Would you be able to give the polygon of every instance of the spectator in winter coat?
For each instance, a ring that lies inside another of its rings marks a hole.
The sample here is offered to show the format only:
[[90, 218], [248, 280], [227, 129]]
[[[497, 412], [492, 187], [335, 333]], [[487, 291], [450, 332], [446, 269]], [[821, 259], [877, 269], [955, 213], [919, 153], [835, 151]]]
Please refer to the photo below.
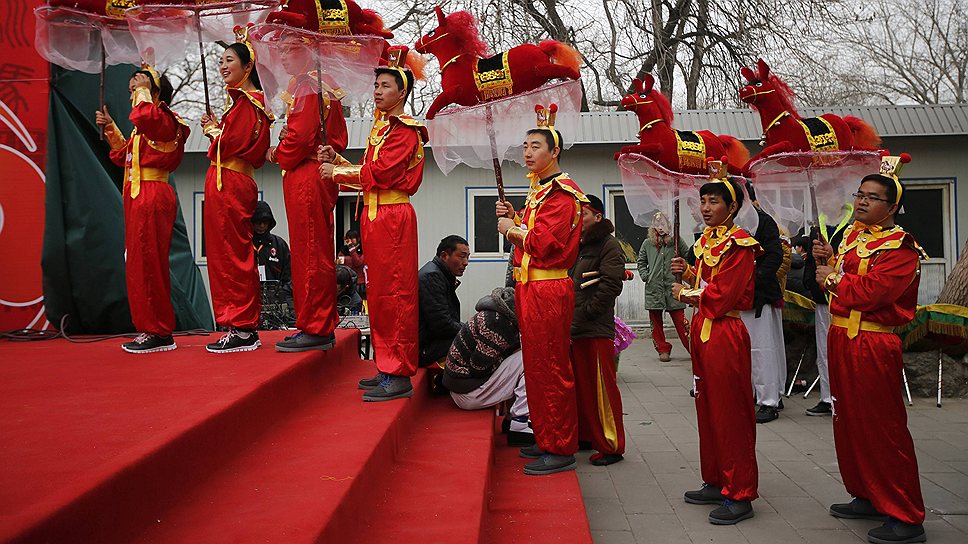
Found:
[[271, 233], [276, 224], [271, 208], [266, 201], [259, 201], [257, 205], [251, 221], [254, 229], [253, 244], [260, 273], [266, 281], [279, 281], [281, 290], [291, 299], [292, 295], [291, 262], [290, 250], [287, 242], [280, 237]]
[[623, 460], [625, 438], [621, 397], [617, 385], [614, 341], [615, 335], [615, 300], [622, 291], [625, 272], [625, 258], [619, 243], [612, 234], [614, 228], [610, 220], [604, 217], [603, 201], [593, 195], [586, 195], [589, 201], [582, 209], [582, 227], [578, 258], [570, 273], [575, 289], [575, 310], [571, 330], [571, 357], [574, 374], [578, 409], [578, 433], [580, 442], [589, 442], [596, 451], [590, 458], [592, 465], [607, 465]]
[[671, 294], [671, 286], [675, 278], [670, 271], [671, 259], [676, 256], [678, 243], [678, 256], [685, 258], [690, 265], [694, 264], [695, 258], [690, 247], [681, 238], [674, 240], [668, 218], [659, 211], [653, 218], [647, 239], [643, 241], [638, 255], [637, 266], [640, 277], [645, 284], [645, 307], [649, 312], [653, 343], [661, 361], [666, 362], [671, 360], [672, 344], [666, 341], [663, 326], [663, 312], [668, 312], [684, 348], [689, 351], [689, 340], [684, 311], [686, 305], [674, 299]]
[[419, 366], [424, 367], [438, 362], [442, 367], [451, 345], [461, 327], [459, 300], [456, 291], [468, 262], [469, 248], [467, 241], [458, 235], [450, 235], [441, 240], [435, 257], [418, 271], [419, 295]]
[[534, 443], [533, 432], [529, 424], [529, 414], [519, 333], [514, 303], [514, 288], [497, 288], [489, 295], [480, 299], [475, 307], [476, 312], [467, 323], [463, 324], [449, 351], [443, 377], [443, 384], [450, 392], [452, 398], [460, 408], [468, 410], [485, 408], [513, 399], [511, 407], [508, 441], [509, 445], [528, 445]]
[[361, 245], [359, 232], [355, 230], [348, 230], [344, 236], [344, 245], [340, 248], [337, 258], [337, 264], [343, 265], [349, 267], [354, 273], [357, 279], [357, 285], [360, 296], [365, 299], [366, 295], [365, 272], [365, 264]]

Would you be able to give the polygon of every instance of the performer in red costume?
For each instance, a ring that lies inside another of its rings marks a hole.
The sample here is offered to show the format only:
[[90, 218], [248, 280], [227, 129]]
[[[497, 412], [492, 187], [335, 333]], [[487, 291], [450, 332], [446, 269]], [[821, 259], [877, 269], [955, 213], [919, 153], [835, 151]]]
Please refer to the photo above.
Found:
[[396, 45], [387, 51], [387, 65], [375, 68], [374, 101], [378, 109], [361, 165], [353, 165], [340, 156], [329, 146], [323, 147], [321, 172], [323, 179], [362, 189], [364, 204], [361, 223], [362, 242], [366, 249], [368, 275], [367, 298], [376, 365], [379, 372], [375, 377], [360, 380], [359, 387], [365, 390], [363, 401], [384, 401], [413, 396], [411, 378], [416, 372], [418, 361], [418, 293], [417, 226], [415, 213], [409, 199], [419, 188], [423, 176], [424, 156], [423, 146], [428, 140], [426, 128], [404, 112], [405, 100], [416, 79], [412, 70], [406, 67], [408, 47]]
[[528, 132], [524, 145], [524, 160], [529, 171], [530, 189], [522, 215], [517, 215], [508, 201], [497, 202], [498, 229], [514, 246], [514, 273], [516, 281], [516, 308], [521, 336], [526, 384], [536, 444], [522, 449], [522, 457], [537, 459], [524, 467], [524, 474], [541, 475], [576, 469], [575, 454], [578, 446], [576, 393], [569, 349], [575, 297], [574, 286], [567, 272], [576, 262], [581, 234], [581, 206], [588, 201], [575, 182], [560, 169], [558, 161], [562, 147], [562, 136], [554, 127], [556, 104], [546, 108], [536, 106], [538, 126]]
[[260, 282], [252, 245], [253, 232], [251, 222], [258, 198], [257, 186], [253, 178], [254, 170], [264, 164], [268, 148], [272, 115], [265, 107], [265, 100], [255, 66], [255, 56], [247, 37], [247, 28], [236, 27], [237, 42], [227, 47], [218, 66], [232, 104], [220, 122], [211, 114], [202, 115], [203, 131], [211, 140], [208, 156], [212, 162], [206, 176], [204, 218], [206, 253], [216, 323], [230, 329], [220, 340], [207, 346], [208, 352], [221, 353], [256, 350], [261, 344], [256, 330], [261, 308]]
[[673, 258], [672, 267], [673, 274], [684, 274], [683, 280], [693, 284], [693, 289], [676, 282], [671, 288], [676, 299], [696, 307], [692, 321], [690, 337], [700, 444], [701, 472], [704, 482], [701, 489], [684, 493], [685, 502], [693, 504], [722, 504], [708, 515], [710, 523], [719, 525], [734, 524], [754, 516], [751, 501], [757, 498], [758, 475], [755, 453], [755, 418], [751, 396], [751, 347], [749, 334], [740, 317], [740, 311], [752, 309], [754, 290], [755, 259], [760, 250], [758, 242], [732, 221], [743, 203], [742, 189], [726, 178], [726, 165], [721, 161], [709, 161], [711, 180], [700, 188], [700, 212], [707, 227], [693, 248], [696, 266], [690, 268], [682, 257]]
[[[855, 498], [849, 503], [831, 505], [830, 512], [834, 517], [870, 519], [887, 522], [868, 532], [868, 540], [875, 543], [924, 542], [926, 537], [923, 525], [925, 514], [914, 444], [907, 426], [907, 413], [900, 394], [903, 364], [900, 339], [892, 330], [911, 321], [916, 311], [921, 256], [926, 256], [911, 234], [895, 224], [895, 217], [902, 205], [904, 189], [898, 178], [900, 165], [911, 160], [907, 154], [896, 157], [883, 157], [880, 172], [863, 178], [855, 198], [855, 222], [845, 233], [832, 265], [817, 266], [817, 281], [832, 295], [830, 303], [831, 322], [828, 337], [829, 367], [834, 436], [838, 462], [845, 488]], [[832, 247], [818, 240], [814, 242], [813, 254], [818, 263], [828, 263], [833, 255]]]
[[[332, 183], [322, 183], [315, 155], [319, 146], [324, 143], [341, 152], [346, 149], [348, 135], [340, 101], [342, 92], [328, 84], [324, 76], [320, 93], [318, 74], [312, 70], [312, 57], [298, 36], [294, 34], [284, 39], [282, 63], [291, 77], [288, 93], [291, 98], [283, 138], [278, 146], [270, 148], [267, 159], [283, 168], [283, 189], [288, 217], [292, 258], [293, 295], [296, 314], [296, 326], [302, 331], [277, 343], [276, 350], [284, 352], [331, 349], [335, 344], [334, 330], [337, 324], [334, 231], [334, 210], [338, 195], [338, 187]], [[322, 110], [326, 123], [326, 142], [322, 141], [320, 114]], [[320, 94], [324, 104], [320, 109]]]
[[105, 107], [96, 113], [96, 123], [101, 126], [111, 147], [110, 158], [116, 164], [125, 168], [122, 196], [124, 204], [127, 291], [133, 324], [140, 333], [133, 341], [121, 345], [124, 350], [131, 353], [147, 353], [174, 350], [177, 346], [172, 336], [175, 325], [175, 317], [170, 298], [169, 252], [178, 203], [173, 189], [168, 183], [168, 175], [182, 163], [184, 146], [190, 131], [188, 125], [167, 106], [172, 97], [172, 87], [168, 79], [146, 64], [135, 72], [128, 83], [133, 106], [129, 118], [134, 126], [131, 137], [126, 140]]

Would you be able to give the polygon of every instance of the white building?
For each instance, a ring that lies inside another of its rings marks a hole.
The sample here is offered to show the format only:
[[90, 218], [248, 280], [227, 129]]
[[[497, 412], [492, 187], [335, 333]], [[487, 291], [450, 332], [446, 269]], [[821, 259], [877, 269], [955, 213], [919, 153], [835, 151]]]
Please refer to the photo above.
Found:
[[[903, 170], [903, 180], [908, 186], [906, 212], [898, 222], [914, 233], [932, 258], [923, 265], [920, 303], [933, 302], [956, 260], [968, 233], [959, 229], [961, 223], [968, 224], [968, 162], [961, 154], [968, 151], [968, 105], [939, 105], [931, 106], [882, 106], [839, 108], [831, 113], [862, 117], [879, 131], [885, 147], [896, 153], [909, 152], [915, 160]], [[497, 197], [492, 171], [459, 167], [444, 177], [428, 152], [423, 184], [412, 200], [418, 217], [420, 263], [431, 259], [440, 239], [449, 234], [463, 235], [471, 245], [471, 260], [458, 290], [464, 318], [471, 314], [476, 300], [504, 282], [508, 254], [495, 228], [494, 203]], [[583, 113], [578, 134], [562, 135], [576, 143], [562, 155], [562, 168], [576, 180], [585, 192], [601, 197], [617, 229], [617, 235], [638, 250], [646, 229], [633, 224], [623, 197], [619, 171], [612, 155], [623, 145], [634, 143], [638, 127], [635, 117], [628, 112]], [[199, 129], [192, 132], [183, 164], [176, 173], [179, 195], [197, 263], [201, 268], [208, 289], [207, 267], [202, 242], [202, 213], [205, 173], [210, 161], [206, 157], [208, 142]], [[715, 133], [730, 134], [742, 140], [755, 155], [762, 130], [757, 115], [749, 110], [693, 110], [676, 112], [675, 127], [681, 130], [709, 129]], [[289, 239], [279, 166], [268, 164], [255, 173], [261, 198], [269, 203], [279, 225], [272, 232]], [[641, 281], [628, 282], [619, 303], [619, 315], [631, 323], [648, 319], [642, 308]], [[348, 118], [349, 139], [348, 159], [360, 159], [372, 119]], [[504, 179], [509, 200], [521, 202], [527, 190], [524, 168], [505, 162]], [[356, 224], [354, 210], [357, 194], [343, 193], [336, 213], [337, 237]], [[824, 111], [803, 108], [802, 116], [820, 115]], [[274, 138], [283, 124], [276, 122]]]

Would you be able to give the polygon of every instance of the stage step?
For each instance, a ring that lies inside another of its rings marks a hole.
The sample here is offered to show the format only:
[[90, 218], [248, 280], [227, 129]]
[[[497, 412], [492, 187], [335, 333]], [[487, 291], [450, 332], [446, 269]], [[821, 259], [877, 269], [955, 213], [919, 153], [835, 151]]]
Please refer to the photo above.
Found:
[[187, 492], [253, 443], [261, 443], [265, 434], [308, 399], [316, 399], [327, 387], [324, 370], [330, 365], [343, 369], [348, 381], [372, 371], [372, 365], [360, 364], [358, 331], [338, 331], [336, 348], [326, 353], [279, 354], [270, 347], [286, 333], [278, 331], [260, 333], [265, 346], [258, 351], [217, 355], [204, 352], [204, 345], [218, 337], [178, 337], [179, 350], [159, 354], [133, 355], [123, 353], [115, 341], [79, 345], [57, 340], [3, 346], [6, 358], [20, 363], [0, 366], [0, 409], [8, 416], [0, 425], [5, 436], [0, 461], [5, 468], [0, 479], [0, 542], [125, 542], [159, 519], [158, 512], [180, 501]]
[[417, 542], [459, 544], [476, 544], [480, 542], [487, 501], [493, 453], [494, 410], [463, 411], [457, 408], [448, 396], [435, 396], [427, 401], [420, 418], [413, 425], [405, 446], [392, 470], [381, 475], [381, 487], [372, 494], [372, 508], [360, 510], [360, 530], [354, 540], [361, 543], [406, 543]]
[[576, 472], [572, 471], [545, 476], [529, 476], [523, 474], [522, 467], [528, 461], [519, 457], [518, 449], [505, 446], [505, 437], [501, 434], [495, 438], [498, 445], [495, 449], [484, 534], [481, 542], [485, 544], [510, 544], [559, 542], [573, 544], [589, 544], [593, 542]]
[[377, 403], [363, 403], [356, 383], [360, 378], [377, 372], [372, 362], [338, 362], [323, 368], [318, 378], [321, 384], [317, 395], [276, 425], [256, 442], [225, 464], [167, 511], [157, 513], [157, 522], [149, 525], [134, 541], [160, 543], [205, 542], [349, 542], [358, 539], [361, 521], [386, 481], [386, 477], [425, 399], [428, 386], [423, 369], [413, 380], [415, 395], [409, 399]]

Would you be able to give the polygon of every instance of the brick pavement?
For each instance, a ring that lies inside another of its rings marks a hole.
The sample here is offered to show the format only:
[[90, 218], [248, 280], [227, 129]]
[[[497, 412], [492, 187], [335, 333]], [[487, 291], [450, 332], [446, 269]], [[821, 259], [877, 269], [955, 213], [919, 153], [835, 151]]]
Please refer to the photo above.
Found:
[[[660, 363], [648, 338], [639, 339], [621, 357], [619, 377], [624, 406], [627, 441], [626, 461], [607, 467], [595, 467], [582, 458], [577, 471], [596, 544], [801, 543], [832, 544], [866, 542], [866, 533], [876, 522], [832, 518], [826, 511], [830, 503], [848, 501], [837, 467], [830, 417], [807, 417], [803, 411], [818, 401], [816, 390], [804, 401], [802, 393], [784, 400], [785, 408], [778, 420], [757, 427], [757, 451], [760, 498], [754, 502], [755, 517], [734, 526], [713, 526], [706, 520], [712, 506], [687, 505], [682, 499], [682, 493], [701, 484], [695, 410], [688, 392], [691, 385], [691, 363], [679, 345], [670, 363]], [[929, 543], [968, 543], [968, 400], [947, 400], [939, 410], [932, 399], [916, 399], [909, 411], [909, 425], [916, 443], [924, 497], [928, 511], [925, 525]]]

